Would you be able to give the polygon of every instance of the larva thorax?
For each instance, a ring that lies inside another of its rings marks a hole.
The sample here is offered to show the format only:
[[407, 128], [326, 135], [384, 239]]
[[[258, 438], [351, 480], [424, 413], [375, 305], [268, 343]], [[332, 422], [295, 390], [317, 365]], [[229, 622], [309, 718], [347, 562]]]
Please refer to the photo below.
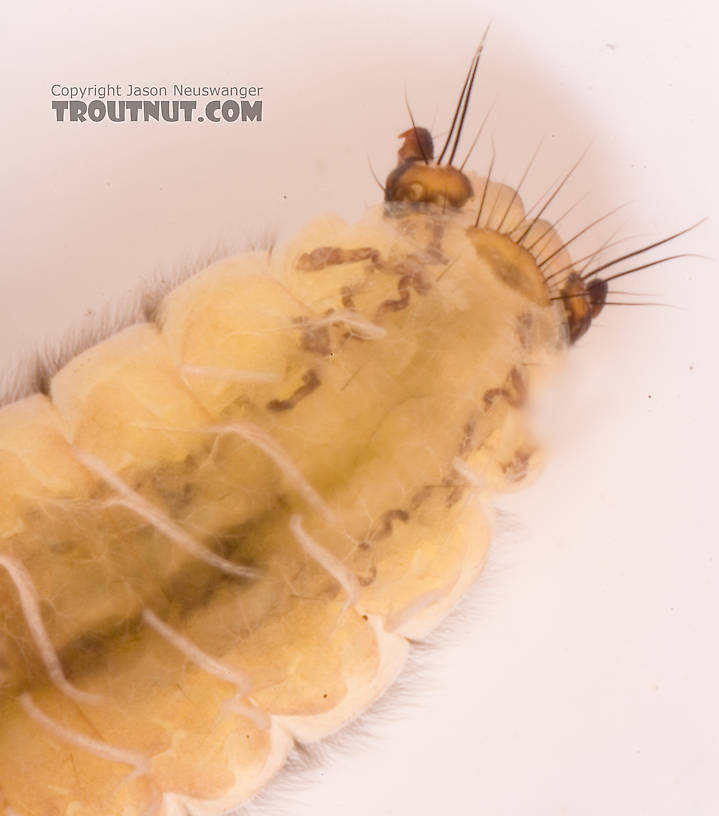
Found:
[[586, 327], [598, 300], [575, 272], [550, 223], [525, 216], [517, 191], [431, 162], [431, 136], [415, 127], [405, 133], [398, 167], [387, 179], [385, 201], [352, 226], [330, 217], [310, 225], [282, 251], [251, 253], [217, 263], [182, 284], [161, 303], [154, 322], [131, 326], [79, 355], [53, 377], [49, 395], [36, 394], [0, 410], [0, 469], [4, 494], [0, 519], [0, 692], [0, 786], [8, 813], [101, 816], [176, 812], [187, 804], [217, 814], [255, 792], [278, 770], [294, 739], [310, 741], [331, 733], [356, 716], [392, 681], [404, 661], [409, 641], [435, 626], [479, 571], [489, 542], [489, 523], [481, 495], [515, 488], [535, 472], [540, 453], [528, 427], [526, 399]]
[[[541, 244], [539, 251], [552, 258], [561, 251], [561, 247], [547, 253], [555, 231], [544, 222], [535, 219], [528, 222], [514, 213], [509, 217], [519, 190], [508, 190], [509, 200], [498, 205], [503, 196], [496, 192], [491, 213], [482, 220], [484, 205], [490, 185], [488, 178], [480, 180], [481, 202], [472, 225], [466, 232], [479, 257], [491, 263], [494, 271], [506, 282], [537, 303], [546, 305], [554, 289], [559, 288], [558, 298], [563, 304], [568, 336], [572, 344], [584, 334], [605, 303], [608, 288], [606, 281], [595, 277], [588, 282], [568, 264], [555, 271], [542, 272], [537, 259], [525, 245], [532, 247]], [[451, 164], [451, 155], [449, 164], [442, 165], [441, 160], [452, 135], [452, 129], [439, 159], [433, 164], [434, 152], [433, 138], [426, 128], [413, 127], [399, 135], [404, 141], [398, 153], [399, 164], [386, 179], [385, 201], [411, 203], [417, 206], [430, 204], [443, 208], [462, 208], [474, 194], [470, 178]], [[490, 224], [495, 209], [501, 214], [499, 225], [491, 229]], [[539, 222], [540, 239], [535, 238]], [[554, 285], [548, 286], [550, 278], [555, 278]], [[464, 104], [465, 110], [469, 99], [468, 92]], [[458, 130], [455, 145], [460, 138]]]

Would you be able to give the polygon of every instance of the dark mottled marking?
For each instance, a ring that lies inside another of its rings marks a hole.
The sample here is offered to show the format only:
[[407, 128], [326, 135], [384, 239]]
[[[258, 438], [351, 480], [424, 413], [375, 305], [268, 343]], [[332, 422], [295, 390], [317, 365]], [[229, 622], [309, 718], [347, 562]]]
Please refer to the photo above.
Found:
[[449, 492], [446, 501], [446, 506], [448, 509], [454, 506], [463, 496], [467, 490], [468, 486], [466, 480], [462, 480], [451, 484]]
[[526, 400], [527, 390], [526, 384], [520, 371], [515, 367], [513, 367], [507, 377], [503, 386], [499, 388], [493, 388], [486, 391], [483, 397], [484, 408], [487, 410], [492, 407], [496, 401], [503, 397], [512, 407], [519, 407], [523, 406]]
[[502, 471], [509, 480], [513, 482], [520, 481], [526, 477], [529, 467], [529, 462], [535, 449], [519, 448], [515, 453], [512, 459], [502, 465]]
[[377, 317], [384, 311], [389, 311], [396, 312], [408, 307], [410, 300], [409, 284], [412, 276], [406, 275], [400, 278], [397, 286], [400, 297], [396, 299], [386, 299], [380, 305], [377, 311]]
[[422, 273], [422, 267], [417, 261], [416, 256], [410, 256], [406, 261], [392, 266], [387, 270], [400, 276], [397, 286], [399, 298], [384, 300], [377, 309], [376, 320], [385, 311], [395, 312], [407, 308], [410, 302], [410, 286], [419, 294], [424, 294], [431, 289], [431, 284], [427, 282]]
[[353, 263], [365, 260], [370, 260], [374, 263], [378, 263], [380, 258], [379, 251], [371, 247], [364, 247], [351, 249], [329, 246], [319, 247], [308, 253], [301, 255], [297, 262], [297, 269], [301, 271], [316, 271], [329, 266]]
[[426, 265], [434, 263], [439, 264], [443, 263], [442, 259], [432, 260], [434, 253], [429, 251], [421, 256], [416, 254], [410, 255], [401, 263], [394, 265], [393, 270], [396, 274], [409, 278], [412, 286], [418, 294], [423, 294], [427, 292], [432, 288], [432, 284], [425, 278], [424, 271]]
[[508, 385], [505, 385], [506, 392], [505, 396], [510, 405], [514, 407], [521, 407], [525, 404], [527, 395], [527, 385], [523, 376], [518, 368], [513, 367], [510, 372], [508, 378]]
[[444, 225], [440, 222], [434, 222], [432, 230], [432, 235], [429, 246], [428, 251], [436, 255], [437, 258], [436, 263], [446, 263], [446, 258], [441, 250], [442, 241], [444, 236]]
[[448, 491], [445, 503], [446, 508], [449, 509], [459, 501], [465, 493], [468, 487], [467, 480], [453, 468], [452, 468], [446, 476], [442, 479], [441, 486]]
[[304, 384], [298, 388], [288, 399], [282, 400], [273, 399], [267, 403], [266, 407], [268, 410], [278, 412], [292, 409], [300, 401], [312, 393], [320, 384], [320, 380], [317, 374], [313, 369], [310, 369], [303, 374], [302, 378]]
[[504, 389], [500, 387], [496, 388], [493, 388], [486, 391], [483, 396], [483, 400], [484, 406], [487, 410], [492, 407], [492, 405], [504, 395]]
[[425, 485], [414, 493], [410, 501], [410, 507], [412, 511], [417, 510], [429, 497], [438, 486], [436, 485]]
[[533, 326], [534, 320], [531, 313], [526, 312], [519, 315], [517, 319], [517, 334], [521, 345], [523, 349], [529, 349], [531, 345], [531, 330]]
[[342, 304], [346, 309], [351, 310], [355, 310], [354, 297], [354, 287], [346, 286], [341, 287], [341, 296]]
[[[329, 327], [325, 325], [320, 326], [309, 326], [302, 331], [301, 340], [301, 347], [308, 352], [325, 357], [331, 355], [331, 341]], [[331, 314], [331, 310], [325, 314]]]
[[465, 455], [472, 449], [472, 440], [478, 419], [477, 415], [473, 415], [465, 424], [463, 429], [463, 433], [458, 452], [461, 457]]
[[392, 525], [394, 520], [398, 520], [406, 523], [409, 519], [409, 513], [402, 509], [397, 508], [386, 511], [382, 516], [381, 526], [376, 530], [371, 533], [369, 537], [371, 541], [377, 541], [390, 535], [392, 531]]
[[357, 580], [360, 586], [364, 587], [368, 586], [375, 580], [377, 573], [377, 569], [374, 565], [370, 567], [368, 575], [364, 576], [357, 576]]

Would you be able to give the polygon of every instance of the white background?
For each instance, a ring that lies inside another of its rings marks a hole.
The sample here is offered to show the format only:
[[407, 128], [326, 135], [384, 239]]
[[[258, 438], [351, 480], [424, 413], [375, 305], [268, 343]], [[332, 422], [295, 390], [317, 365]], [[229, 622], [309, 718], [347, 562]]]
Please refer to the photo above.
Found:
[[[496, 99], [489, 125], [498, 153], [498, 177], [515, 183], [542, 135], [544, 144], [526, 188], [529, 202], [566, 170], [591, 140], [593, 145], [554, 214], [588, 193], [562, 232], [567, 235], [621, 202], [634, 202], [583, 246], [591, 250], [620, 226], [629, 250], [710, 216], [710, 221], [668, 249], [717, 256], [717, 65], [714, 36], [719, 21], [710, 3], [634, 0], [515, 2], [259, 2], [56, 4], [4, 2], [2, 14], [2, 267], [0, 271], [0, 361], [4, 370], [47, 342], [52, 349], [67, 332], [95, 325], [107, 304], [128, 303], [137, 287], [213, 250], [290, 234], [309, 217], [332, 210], [352, 219], [381, 195], [368, 169], [368, 154], [380, 179], [392, 168], [397, 134], [408, 125], [403, 98], [405, 85], [417, 120], [443, 132], [469, 59], [489, 20], [493, 20], [467, 134]], [[352, 734], [297, 786], [276, 788], [264, 811], [281, 814], [514, 814], [532, 816], [564, 814], [714, 814], [719, 812], [719, 660], [716, 497], [717, 266], [714, 260], [685, 259], [622, 281], [622, 289], [644, 292], [669, 307], [610, 308], [572, 355], [569, 373], [545, 402], [540, 419], [553, 457], [538, 485], [506, 502], [492, 563], [481, 584], [431, 650], [421, 654], [419, 679], [407, 674], [408, 695], [392, 698], [366, 725], [367, 739]], [[57, 124], [51, 119], [51, 83], [252, 84], [265, 86], [263, 124]], [[469, 165], [481, 172], [489, 161], [489, 140], [482, 139]]]

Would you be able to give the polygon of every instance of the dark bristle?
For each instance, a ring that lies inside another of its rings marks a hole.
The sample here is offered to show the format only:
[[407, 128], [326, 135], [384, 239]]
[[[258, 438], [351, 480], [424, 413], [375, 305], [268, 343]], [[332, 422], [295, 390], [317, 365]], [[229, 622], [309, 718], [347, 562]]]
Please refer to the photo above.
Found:
[[501, 194], [501, 186], [504, 186], [504, 180], [500, 184], [500, 189], [498, 189], [494, 200], [488, 214], [487, 221], [487, 227], [491, 229], [490, 225], [492, 221], [493, 217], [498, 205]]
[[526, 246], [527, 251], [532, 252], [538, 243], [551, 231], [556, 229], [563, 220], [566, 217], [586, 198], [586, 194], [579, 199], [561, 215], [550, 224], [547, 227], [531, 244]]
[[520, 190], [541, 148], [544, 136], [542, 137], [530, 159], [524, 172], [521, 177], [519, 182], [514, 190], [513, 194], [498, 226], [497, 227], [497, 232], [501, 232], [503, 226], [512, 206], [518, 198]]
[[455, 140], [449, 162], [451, 164], [457, 149], [462, 128], [466, 114], [469, 99], [483, 48], [490, 27], [488, 24], [481, 41], [475, 53], [466, 76], [455, 110], [447, 137], [441, 152], [436, 163], [440, 165], [448, 148], [453, 136], [456, 124], [461, 112], [461, 122]]
[[[673, 260], [690, 257], [704, 257], [702, 256], [690, 253], [684, 253], [665, 257], [621, 272], [604, 279], [607, 283], [611, 281], [639, 271], [648, 268]], [[612, 264], [608, 264], [603, 267], [604, 268]]]
[[479, 222], [482, 214], [486, 198], [487, 191], [490, 183], [495, 159], [495, 153], [494, 144], [492, 144], [492, 155], [481, 199], [476, 219], [474, 223], [475, 227], [479, 226]]
[[369, 155], [367, 156], [368, 164], [369, 168], [372, 176], [377, 184], [384, 193], [385, 187], [380, 181], [376, 174], [372, 165]]
[[494, 107], [494, 102], [490, 107], [481, 124], [468, 151], [466, 156], [459, 168], [462, 172], [470, 157], [482, 133], [486, 123]]
[[[608, 249], [618, 245], [627, 239], [613, 240], [619, 230], [617, 229], [599, 248], [582, 257], [570, 262], [544, 279], [546, 283], [550, 278], [554, 278], [569, 270], [577, 271], [580, 277], [585, 270], [593, 263], [595, 259]], [[578, 265], [586, 261], [583, 267], [577, 270]], [[558, 284], [552, 283], [551, 287]]]
[[[596, 219], [566, 241], [546, 258], [537, 262], [540, 268], [550, 262], [553, 258], [577, 239], [597, 225], [608, 218], [627, 204], [622, 204], [605, 214]], [[546, 280], [549, 280], [553, 277], [558, 274], [558, 271], [547, 277]]]
[[483, 48], [484, 44], [484, 37], [476, 55], [469, 85], [465, 99], [452, 150], [448, 162], [450, 166], [452, 165], [457, 151], [462, 133], [467, 112]]
[[583, 278], [586, 279], [622, 261], [636, 256], [669, 242], [693, 230], [702, 224], [707, 219], [702, 219], [693, 225], [663, 239], [652, 243], [634, 251], [621, 256], [606, 263], [587, 273]]
[[522, 245], [523, 241], [551, 203], [561, 190], [584, 158], [589, 148], [587, 147], [574, 164], [536, 215], [516, 242], [518, 245]]
[[417, 145], [420, 151], [423, 160], [425, 164], [429, 164], [429, 160], [425, 152], [422, 141], [417, 132], [417, 127], [408, 99], [406, 86], [404, 95], [406, 108], [411, 121], [412, 127], [415, 133]]
[[[659, 302], [627, 302], [605, 301], [601, 304], [604, 306], [658, 306], [672, 308], [672, 304], [670, 304]], [[595, 305], [595, 301], [590, 301], [591, 305]]]
[[454, 130], [460, 111], [464, 97], [476, 59], [476, 54], [475, 54], [460, 94], [446, 139], [441, 152], [437, 159], [436, 164], [441, 164], [442, 160], [452, 138]]

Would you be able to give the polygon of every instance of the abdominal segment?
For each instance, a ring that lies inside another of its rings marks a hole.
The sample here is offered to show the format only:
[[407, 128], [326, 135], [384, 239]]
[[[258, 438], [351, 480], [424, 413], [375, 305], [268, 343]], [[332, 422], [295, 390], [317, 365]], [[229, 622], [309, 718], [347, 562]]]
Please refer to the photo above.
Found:
[[281, 252], [245, 254], [211, 266], [173, 291], [160, 306], [155, 322], [131, 326], [81, 354], [53, 377], [49, 396], [37, 394], [0, 410], [0, 808], [9, 816], [97, 816], [183, 813], [188, 803], [199, 813], [219, 814], [255, 793], [276, 773], [295, 741], [317, 741], [356, 717], [389, 685], [402, 667], [410, 640], [428, 632], [455, 603], [483, 565], [491, 529], [484, 498], [526, 483], [539, 458], [527, 423], [527, 401], [566, 347], [561, 317], [540, 284], [516, 277], [533, 273], [525, 256], [516, 272], [504, 243], [473, 232], [461, 212], [397, 204], [388, 214], [379, 206], [353, 226], [331, 217], [311, 224]]

